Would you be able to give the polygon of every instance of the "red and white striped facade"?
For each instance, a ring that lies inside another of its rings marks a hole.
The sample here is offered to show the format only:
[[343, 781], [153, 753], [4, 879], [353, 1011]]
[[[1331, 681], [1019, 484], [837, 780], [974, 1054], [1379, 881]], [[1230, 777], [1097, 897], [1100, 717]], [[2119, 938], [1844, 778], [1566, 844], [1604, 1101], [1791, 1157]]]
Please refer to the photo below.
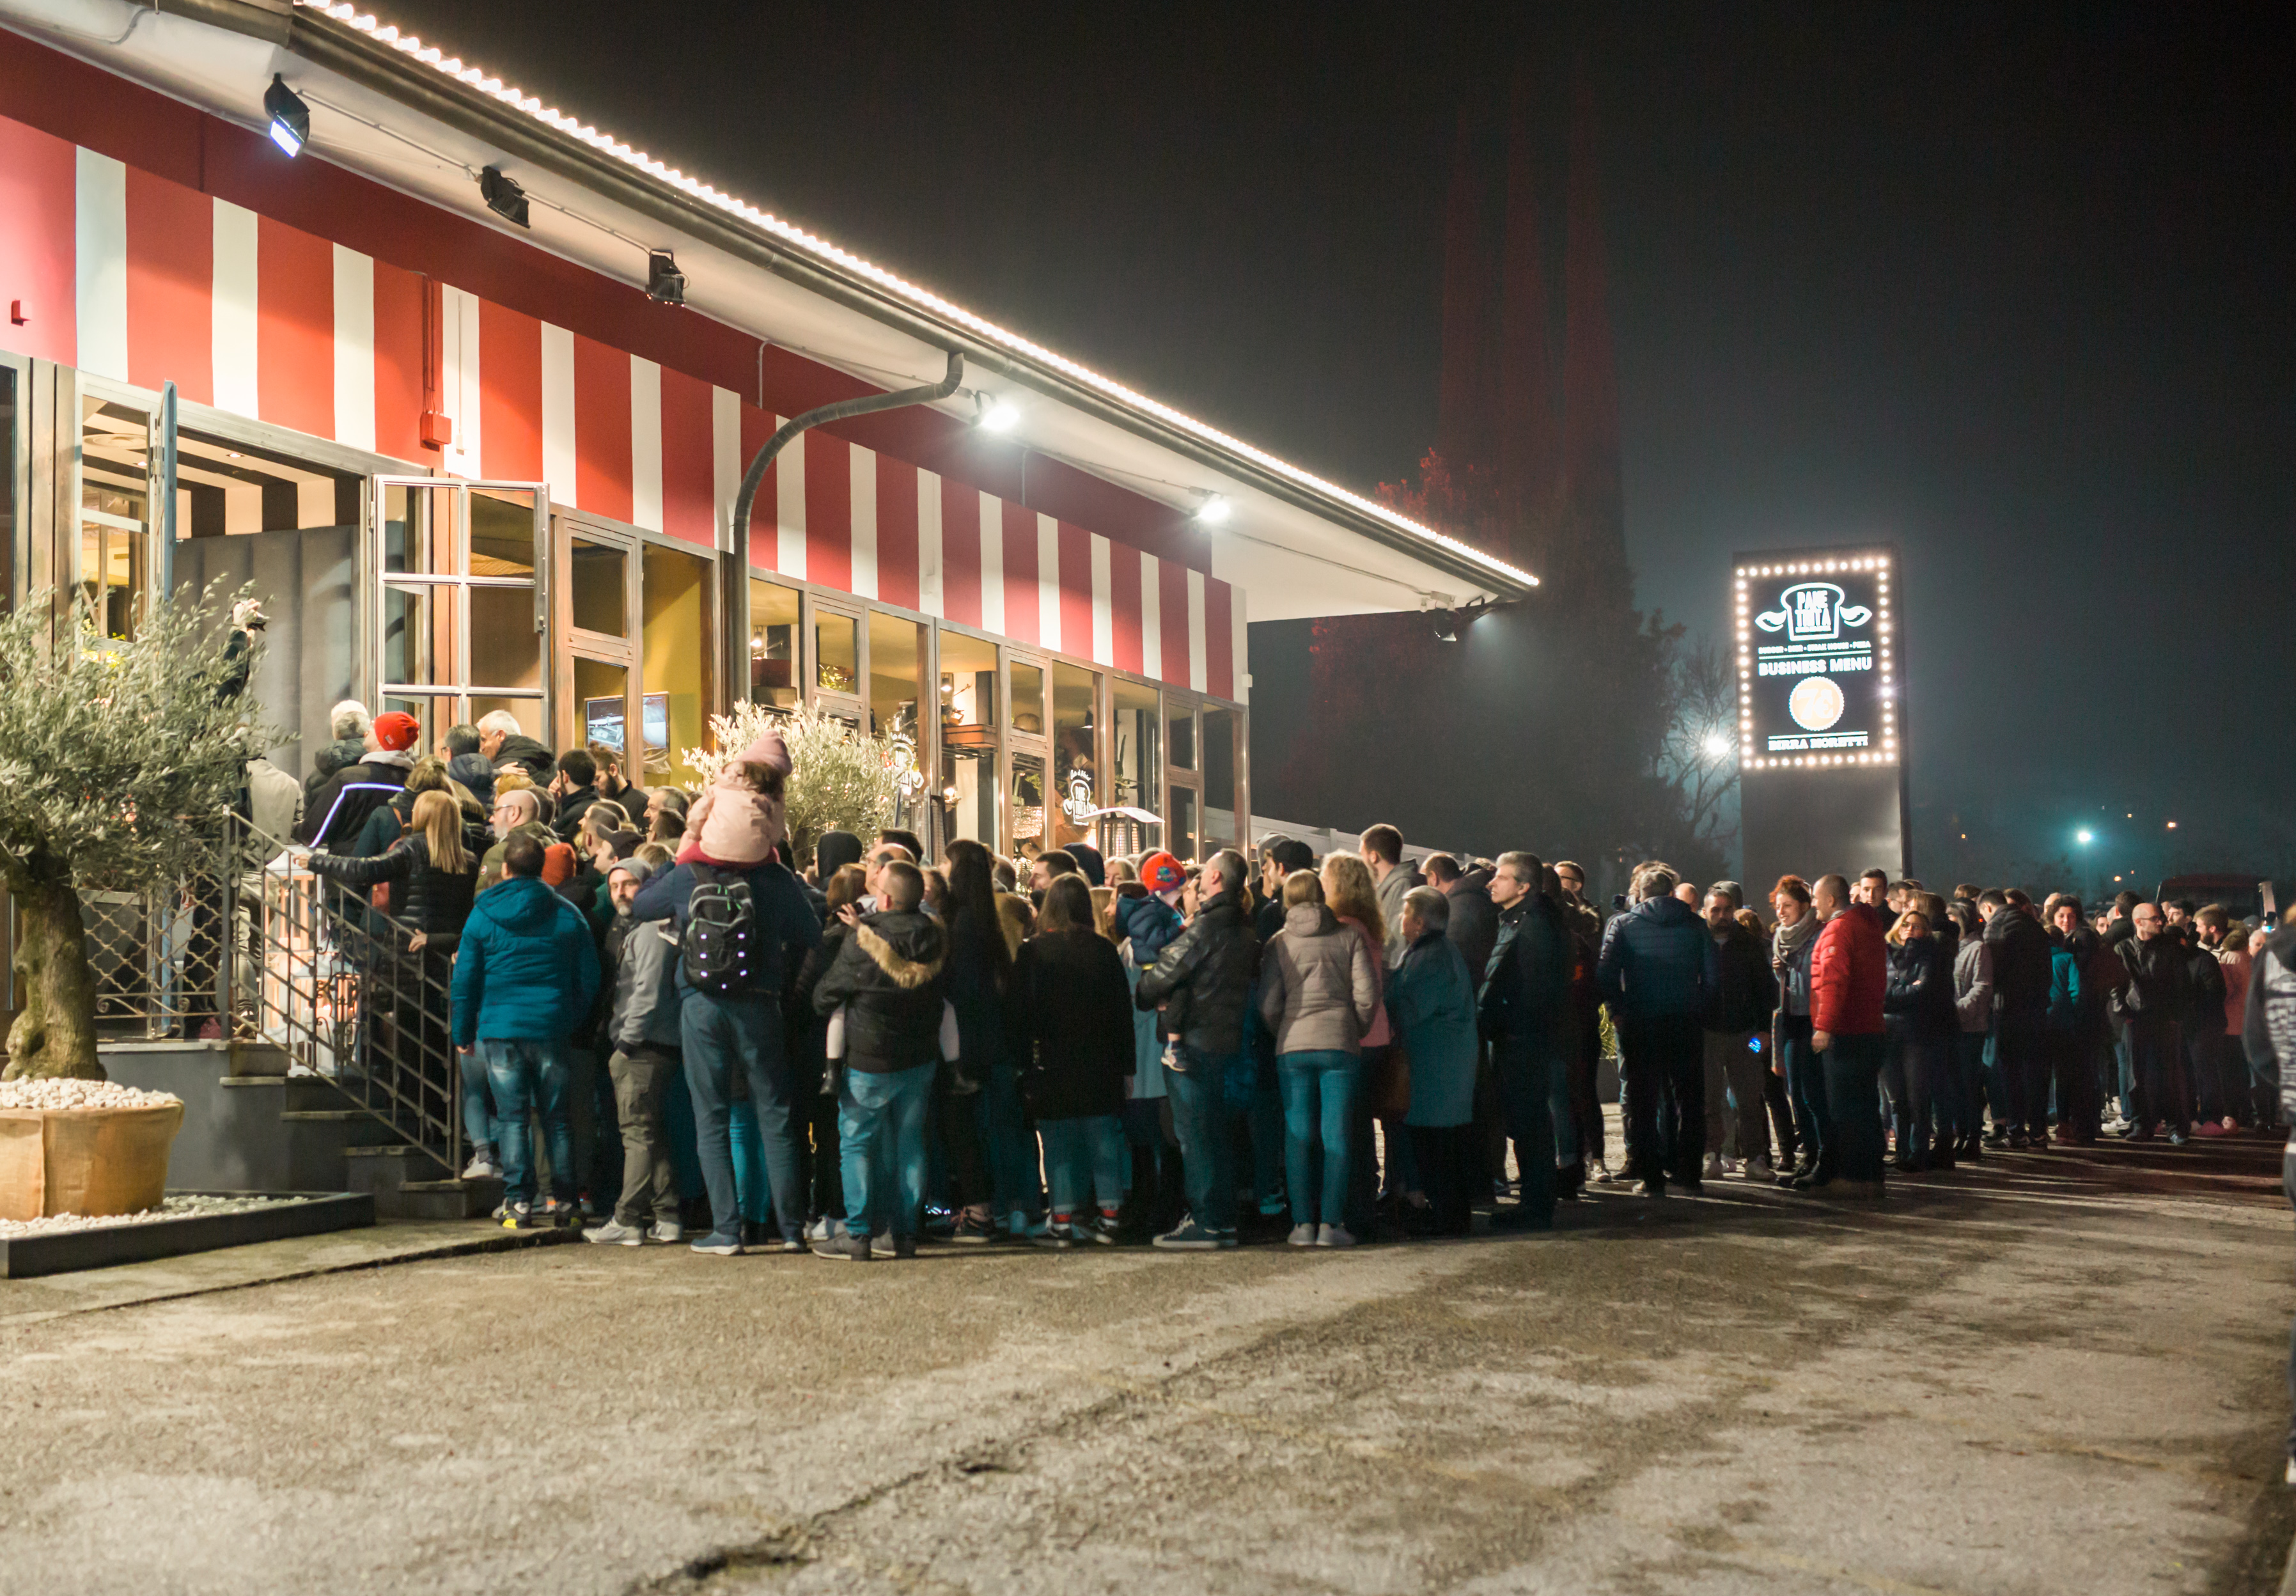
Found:
[[[684, 368], [610, 342], [619, 315], [595, 312], [633, 291], [521, 242], [422, 206], [439, 220], [422, 260], [387, 259], [392, 230], [381, 221], [312, 232], [271, 214], [240, 144], [257, 135], [204, 117], [196, 169], [176, 151], [148, 163], [198, 177], [196, 186], [137, 165], [156, 128], [198, 113], [166, 102], [117, 119], [98, 150], [0, 113], [0, 301], [22, 317], [0, 320], [0, 348], [151, 389], [172, 380], [186, 400], [460, 477], [546, 481], [553, 501], [709, 547], [731, 547], [730, 513], [742, 466], [780, 422], [722, 381], [757, 359], [757, 341], [689, 312], [675, 345], [701, 352]], [[1240, 593], [1206, 572], [816, 428], [783, 454], [760, 496], [749, 545], [751, 566], [1224, 699], [1242, 698], [1246, 615]], [[439, 252], [458, 228], [478, 236], [494, 282], [530, 255], [540, 295], [569, 283], [563, 324], [456, 285]], [[298, 219], [351, 214], [365, 180], [304, 158], [283, 186]], [[421, 441], [426, 411], [452, 421], [452, 443], [436, 449]], [[21, 108], [20, 82], [0, 71], [0, 111]], [[376, 188], [400, 209], [421, 202]], [[314, 184], [333, 185], [327, 204], [313, 199]]]

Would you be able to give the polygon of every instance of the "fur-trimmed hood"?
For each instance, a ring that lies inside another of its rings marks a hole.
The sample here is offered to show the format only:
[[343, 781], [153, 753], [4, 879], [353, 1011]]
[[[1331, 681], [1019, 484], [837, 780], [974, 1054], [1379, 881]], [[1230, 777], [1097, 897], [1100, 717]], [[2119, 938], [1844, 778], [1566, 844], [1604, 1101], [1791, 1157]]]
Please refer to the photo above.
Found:
[[883, 912], [865, 917], [853, 934], [858, 946], [887, 978], [905, 991], [926, 986], [941, 974], [947, 957], [947, 939], [939, 922], [920, 912]]

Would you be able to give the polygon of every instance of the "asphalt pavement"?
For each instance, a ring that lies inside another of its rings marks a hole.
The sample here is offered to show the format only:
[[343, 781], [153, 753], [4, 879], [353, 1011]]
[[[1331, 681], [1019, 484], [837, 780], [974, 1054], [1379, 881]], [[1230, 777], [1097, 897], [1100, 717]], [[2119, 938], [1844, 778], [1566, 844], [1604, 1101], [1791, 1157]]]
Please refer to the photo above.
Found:
[[244, 1248], [203, 1282], [182, 1264], [112, 1270], [73, 1288], [0, 1281], [0, 1588], [12, 1592], [2229, 1592], [2277, 1591], [2295, 1518], [2282, 1482], [2292, 1230], [2269, 1143], [1993, 1158], [1978, 1171], [1897, 1182], [1881, 1205], [1815, 1202], [1731, 1180], [1656, 1203], [1607, 1189], [1565, 1210], [1554, 1233], [1316, 1252], [1267, 1246], [1214, 1255], [936, 1248], [898, 1265], [570, 1246], [426, 1257], [478, 1233], [372, 1234], [374, 1256], [267, 1255]]

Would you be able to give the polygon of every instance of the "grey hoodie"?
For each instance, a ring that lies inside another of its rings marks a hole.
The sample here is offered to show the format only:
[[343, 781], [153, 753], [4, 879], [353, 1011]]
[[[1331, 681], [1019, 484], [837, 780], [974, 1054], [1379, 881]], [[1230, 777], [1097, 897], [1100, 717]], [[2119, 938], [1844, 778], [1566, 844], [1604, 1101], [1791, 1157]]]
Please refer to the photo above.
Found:
[[1286, 910], [1283, 929], [1268, 941], [1263, 955], [1259, 1001], [1260, 1016], [1275, 1035], [1277, 1054], [1323, 1050], [1360, 1053], [1362, 1036], [1371, 1023], [1379, 1001], [1380, 978], [1365, 938], [1339, 922], [1324, 904], [1300, 904]]
[[614, 1049], [627, 1051], [644, 1044], [676, 1050], [682, 1045], [681, 1001], [675, 988], [677, 956], [662, 921], [632, 922], [621, 942], [621, 956], [617, 966], [609, 1038]]

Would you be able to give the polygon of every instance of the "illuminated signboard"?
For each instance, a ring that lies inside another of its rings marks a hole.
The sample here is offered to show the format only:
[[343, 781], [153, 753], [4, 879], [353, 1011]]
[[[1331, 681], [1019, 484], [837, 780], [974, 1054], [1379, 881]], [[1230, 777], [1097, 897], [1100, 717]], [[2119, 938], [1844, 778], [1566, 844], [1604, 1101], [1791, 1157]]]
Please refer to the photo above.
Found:
[[1738, 670], [1742, 765], [1745, 769], [1895, 765], [1898, 757], [1898, 681], [1893, 631], [1893, 559], [1890, 554], [1832, 552], [1800, 558], [1742, 560], [1734, 575], [1734, 618]]

